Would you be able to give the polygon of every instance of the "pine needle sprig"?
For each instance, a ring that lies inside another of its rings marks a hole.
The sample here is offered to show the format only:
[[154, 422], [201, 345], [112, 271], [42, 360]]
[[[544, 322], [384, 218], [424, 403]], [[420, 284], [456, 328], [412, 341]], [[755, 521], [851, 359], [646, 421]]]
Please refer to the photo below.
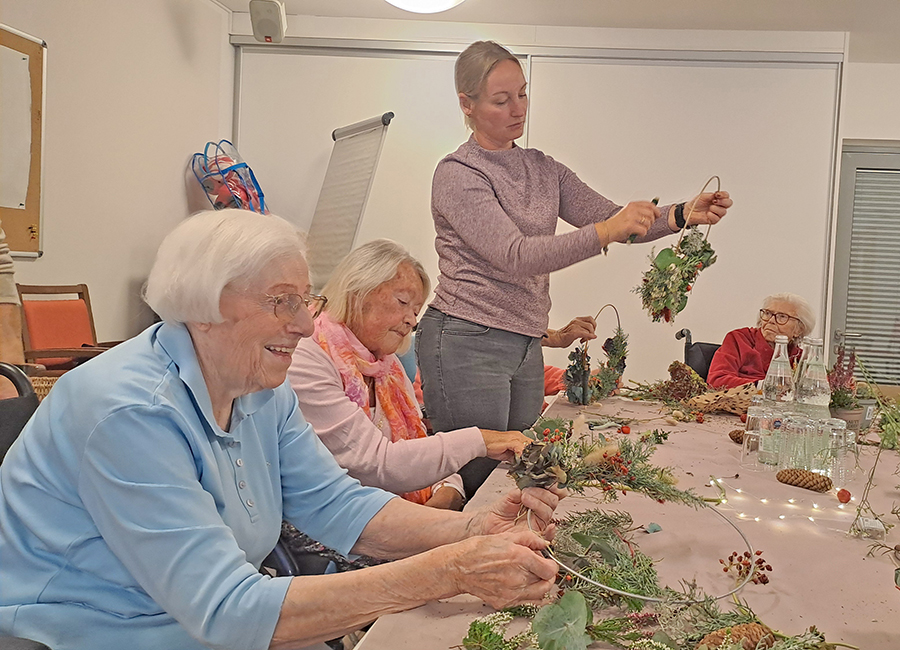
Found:
[[573, 440], [571, 421], [556, 419], [543, 419], [524, 434], [533, 440], [516, 459], [509, 472], [520, 489], [528, 487], [548, 487], [554, 484], [580, 494], [587, 488], [599, 488], [602, 500], [617, 501], [620, 492], [634, 491], [642, 493], [661, 502], [670, 501], [698, 507], [706, 505], [702, 498], [689, 490], [675, 488], [676, 480], [670, 468], [655, 466], [648, 461], [656, 448], [650, 439], [633, 441], [621, 437], [618, 441], [609, 441], [599, 433]]
[[[663, 594], [652, 559], [639, 550], [633, 540], [633, 520], [627, 512], [608, 512], [592, 509], [568, 517], [561, 521], [553, 545], [554, 552], [585, 577], [618, 590], [640, 595], [658, 597]], [[582, 593], [592, 608], [600, 609], [614, 605], [622, 605], [634, 611], [640, 611], [644, 605], [643, 601], [614, 594], [576, 576], [566, 575], [561, 580], [561, 586], [565, 589], [574, 589]]]

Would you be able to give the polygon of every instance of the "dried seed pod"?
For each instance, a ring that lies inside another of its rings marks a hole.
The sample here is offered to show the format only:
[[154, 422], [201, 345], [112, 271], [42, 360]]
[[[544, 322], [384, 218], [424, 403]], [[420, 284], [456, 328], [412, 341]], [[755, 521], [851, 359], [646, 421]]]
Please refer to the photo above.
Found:
[[743, 444], [744, 429], [733, 429], [728, 435], [732, 441], [738, 444]]
[[748, 623], [720, 629], [705, 636], [696, 647], [719, 648], [727, 638], [732, 642], [740, 641], [745, 650], [754, 650], [758, 648], [769, 648], [776, 642], [771, 629], [761, 623]]
[[776, 479], [780, 482], [819, 492], [825, 492], [832, 489], [833, 485], [830, 478], [802, 469], [785, 469], [779, 471], [776, 475]]

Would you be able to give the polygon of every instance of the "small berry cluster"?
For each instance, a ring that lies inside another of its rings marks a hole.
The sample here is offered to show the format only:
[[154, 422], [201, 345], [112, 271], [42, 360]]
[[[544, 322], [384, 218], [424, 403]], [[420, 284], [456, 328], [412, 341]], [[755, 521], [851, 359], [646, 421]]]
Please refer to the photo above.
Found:
[[542, 442], [547, 443], [552, 443], [562, 441], [565, 437], [565, 432], [561, 432], [559, 429], [555, 429], [551, 432], [550, 428], [545, 428], [542, 433]]
[[[630, 468], [632, 461], [626, 461], [619, 452], [613, 453], [604, 452], [603, 456], [604, 462], [604, 466], [611, 469], [611, 474], [610, 479], [620, 483], [626, 483], [630, 481], [634, 481], [635, 477]], [[610, 481], [601, 477], [599, 481], [601, 489], [607, 492], [613, 492], [616, 488]], [[623, 489], [623, 495], [628, 493]]]
[[768, 584], [769, 578], [766, 572], [772, 572], [772, 567], [762, 557], [762, 551], [758, 550], [754, 552], [756, 559], [754, 560], [750, 552], [746, 551], [742, 554], [736, 551], [731, 554], [727, 560], [721, 559], [718, 561], [723, 565], [723, 572], [727, 573], [734, 570], [737, 575], [737, 581], [745, 579], [753, 571], [753, 575], [750, 581], [755, 584]]

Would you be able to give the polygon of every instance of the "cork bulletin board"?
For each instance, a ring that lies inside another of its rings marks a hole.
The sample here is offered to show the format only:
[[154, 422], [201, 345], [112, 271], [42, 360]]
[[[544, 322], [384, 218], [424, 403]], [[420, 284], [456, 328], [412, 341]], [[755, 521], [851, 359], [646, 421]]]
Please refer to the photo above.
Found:
[[44, 92], [46, 61], [46, 44], [41, 40], [0, 24], [0, 142], [0, 221], [12, 252], [39, 256], [41, 252], [42, 206], [41, 186]]

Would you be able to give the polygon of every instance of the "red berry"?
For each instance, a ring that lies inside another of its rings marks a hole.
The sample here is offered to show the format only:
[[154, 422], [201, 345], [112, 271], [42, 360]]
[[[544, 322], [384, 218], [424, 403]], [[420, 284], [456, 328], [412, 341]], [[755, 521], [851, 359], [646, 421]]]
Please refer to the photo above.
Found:
[[838, 491], [837, 496], [838, 500], [842, 503], [848, 503], [851, 499], [851, 494], [847, 489], [842, 489]]
[[691, 291], [692, 287], [692, 285], [688, 284], [686, 288], [686, 291]]
[[747, 415], [746, 413], [742, 413], [740, 416], [740, 419], [742, 423], [746, 423], [747, 419]]
[[627, 425], [623, 425], [620, 429], [621, 432], [626, 435], [631, 433], [631, 428]]
[[704, 417], [702, 413], [698, 413], [695, 418], [696, 422], [699, 423], [703, 423], [704, 419]]

